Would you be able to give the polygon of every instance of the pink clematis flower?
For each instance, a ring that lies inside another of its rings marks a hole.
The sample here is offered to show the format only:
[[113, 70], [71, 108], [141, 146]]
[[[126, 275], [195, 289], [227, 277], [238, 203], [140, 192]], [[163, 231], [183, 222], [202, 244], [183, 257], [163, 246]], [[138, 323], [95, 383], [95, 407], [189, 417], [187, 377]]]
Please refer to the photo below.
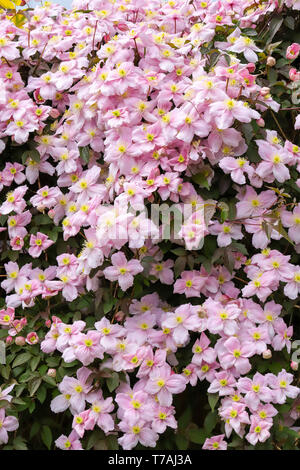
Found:
[[114, 408], [112, 397], [109, 397], [106, 399], [103, 398], [102, 393], [96, 392], [91, 392], [87, 397], [87, 402], [91, 403], [91, 407], [89, 411], [89, 416], [93, 419], [94, 423], [102, 429], [106, 433], [108, 433], [114, 429], [114, 420], [110, 414]]
[[135, 275], [143, 271], [143, 268], [141, 264], [138, 260], [133, 260], [127, 261], [127, 260], [123, 252], [119, 252], [114, 254], [113, 254], [111, 258], [112, 266], [105, 268], [103, 271], [105, 278], [111, 281], [118, 281], [119, 284], [122, 290], [125, 291], [133, 285], [134, 275]]
[[258, 441], [259, 442], [264, 442], [270, 437], [270, 433], [269, 431], [272, 425], [272, 424], [266, 421], [262, 420], [256, 416], [251, 416], [250, 421], [251, 419], [251, 424], [249, 432], [245, 437], [249, 441], [251, 445], [256, 445]]
[[202, 332], [200, 338], [201, 339], [197, 339], [193, 346], [192, 350], [194, 354], [192, 358], [192, 363], [193, 363], [200, 366], [203, 362], [209, 363], [209, 364], [213, 363], [216, 359], [216, 352], [213, 348], [209, 347], [210, 341], [209, 339], [204, 332]]
[[241, 343], [237, 338], [231, 337], [225, 341], [224, 346], [224, 350], [219, 354], [219, 358], [221, 366], [225, 369], [231, 368], [233, 365], [239, 374], [244, 374], [248, 373], [251, 369], [251, 365], [248, 358], [255, 354], [255, 349], [251, 343]]
[[48, 236], [40, 232], [37, 232], [36, 235], [31, 234], [30, 241], [30, 246], [28, 251], [30, 255], [34, 258], [38, 258], [44, 250], [45, 250], [55, 243], [50, 239], [49, 240]]
[[68, 437], [64, 435], [61, 435], [55, 442], [55, 444], [59, 449], [64, 450], [83, 450], [82, 447], [79, 437], [76, 431], [74, 431], [76, 430], [72, 431]]
[[214, 436], [210, 438], [208, 438], [206, 439], [203, 446], [202, 447], [203, 450], [226, 450], [227, 448], [227, 444], [224, 440], [225, 435], [223, 434], [221, 435]]
[[287, 373], [285, 369], [281, 369], [283, 370], [276, 376], [270, 373], [266, 375], [266, 377], [269, 386], [272, 390], [273, 400], [274, 403], [282, 404], [286, 402], [287, 397], [294, 399], [298, 397], [300, 391], [299, 387], [291, 385], [294, 379], [293, 374]]
[[0, 412], [0, 444], [6, 444], [8, 441], [8, 432], [16, 431], [15, 430], [19, 428], [19, 423], [16, 417], [12, 416], [5, 416], [5, 409], [1, 407]]
[[220, 396], [230, 395], [234, 394], [235, 389], [236, 381], [234, 377], [231, 373], [224, 370], [224, 371], [219, 372], [215, 373], [214, 378], [211, 383], [208, 389], [208, 393], [219, 393]]
[[272, 400], [272, 393], [271, 389], [267, 386], [268, 382], [267, 378], [261, 374], [257, 372], [254, 376], [252, 380], [249, 378], [240, 378], [237, 383], [237, 388], [241, 393], [245, 393], [245, 402], [251, 409], [255, 411], [258, 407], [261, 401], [269, 404]]
[[289, 228], [288, 229], [288, 233], [289, 237], [297, 244], [300, 243], [300, 204], [299, 204], [294, 208], [293, 212], [288, 212], [290, 211], [285, 210], [281, 212], [281, 220], [284, 226]]
[[82, 367], [76, 371], [77, 378], [65, 376], [62, 381], [58, 387], [61, 394], [55, 397], [52, 401], [50, 405], [51, 410], [55, 413], [62, 412], [70, 407], [71, 411], [77, 413], [81, 413], [85, 408], [85, 403], [89, 392], [91, 391], [92, 387], [89, 380], [89, 376], [91, 375], [92, 371], [86, 367]]
[[163, 406], [170, 406], [172, 403], [172, 394], [177, 394], [182, 392], [186, 387], [186, 381], [184, 377], [178, 374], [172, 373], [171, 367], [166, 364], [164, 366], [156, 368], [150, 373], [148, 382], [145, 387], [145, 391], [151, 394], [156, 394], [159, 402]]
[[217, 242], [219, 247], [224, 247], [230, 245], [233, 239], [235, 240], [239, 240], [243, 238], [243, 235], [239, 226], [234, 224], [230, 224], [229, 222], [224, 222], [222, 225], [218, 222], [213, 222], [215, 223], [209, 227], [210, 234], [217, 235]]
[[161, 261], [153, 264], [149, 273], [149, 274], [154, 276], [159, 279], [161, 283], [169, 285], [173, 283], [174, 279], [174, 275], [172, 269], [171, 269], [174, 265], [174, 264], [173, 260], [169, 259], [165, 261]]
[[151, 447], [155, 447], [156, 443], [158, 439], [158, 434], [152, 429], [151, 429], [150, 425], [143, 420], [139, 420], [132, 425], [125, 421], [120, 421], [119, 426], [120, 430], [126, 434], [118, 439], [118, 443], [121, 445], [124, 450], [130, 450], [138, 444], [139, 441], [143, 446]]
[[286, 58], [289, 60], [294, 60], [298, 57], [300, 50], [300, 44], [298, 43], [293, 43], [287, 48], [286, 53]]
[[198, 271], [185, 271], [181, 273], [181, 278], [176, 280], [174, 287], [174, 293], [185, 294], [186, 298], [193, 297], [198, 297], [200, 294], [200, 290], [204, 283], [204, 279], [202, 279]]

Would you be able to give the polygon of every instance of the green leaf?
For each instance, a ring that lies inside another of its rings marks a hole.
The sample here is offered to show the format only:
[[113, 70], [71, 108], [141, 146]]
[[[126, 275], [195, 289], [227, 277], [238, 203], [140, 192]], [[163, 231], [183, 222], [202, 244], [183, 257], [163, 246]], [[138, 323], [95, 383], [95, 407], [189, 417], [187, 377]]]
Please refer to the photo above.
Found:
[[42, 365], [38, 368], [38, 371], [41, 376], [45, 375], [48, 369], [47, 365], [44, 364]]
[[228, 219], [229, 213], [229, 208], [228, 204], [222, 201], [218, 203], [218, 209], [221, 210], [221, 214], [220, 219], [221, 219], [221, 223], [223, 223]]
[[29, 439], [31, 439], [39, 432], [40, 428], [41, 425], [40, 425], [39, 421], [35, 421], [32, 425], [30, 429]]
[[49, 225], [53, 223], [52, 219], [47, 215], [45, 214], [39, 214], [35, 216], [34, 216], [33, 220], [34, 224], [38, 226], [41, 225]]
[[0, 341], [0, 364], [4, 364], [5, 366], [6, 362], [6, 349], [4, 341]]
[[1, 374], [4, 379], [7, 380], [9, 379], [9, 374], [10, 376], [11, 369], [9, 365], [5, 365], [7, 366], [2, 366], [1, 369]]
[[215, 411], [213, 412], [209, 412], [204, 421], [204, 427], [207, 433], [210, 434], [214, 428], [217, 422], [217, 412]]
[[10, 402], [4, 399], [2, 400], [0, 400], [0, 409], [3, 408], [9, 407], [10, 406]]
[[25, 363], [26, 362], [32, 357], [30, 353], [28, 352], [24, 352], [26, 353], [19, 354], [14, 361], [12, 365], [12, 368], [16, 367]]
[[203, 175], [205, 174], [199, 173], [197, 174], [192, 176], [192, 181], [199, 185], [201, 187], [205, 188], [209, 190], [210, 189], [210, 185], [206, 176]]
[[37, 395], [36, 393], [37, 398], [41, 404], [44, 403], [45, 400], [47, 395], [47, 390], [45, 386], [41, 386], [43, 387], [39, 387], [38, 391], [37, 389]]
[[184, 450], [188, 449], [189, 442], [187, 438], [184, 436], [180, 434], [176, 434], [175, 439], [176, 444], [178, 449], [180, 450]]
[[187, 260], [187, 257], [185, 256], [179, 256], [176, 260], [174, 264], [174, 270], [175, 278], [177, 278], [185, 268]]
[[79, 150], [80, 156], [85, 163], [87, 164], [89, 162], [90, 156], [90, 151], [88, 146], [84, 146], [86, 147], [79, 147]]
[[212, 411], [214, 411], [215, 406], [217, 403], [219, 399], [219, 394], [214, 394], [208, 393], [208, 401]]
[[278, 73], [275, 68], [268, 68], [268, 73], [267, 71], [268, 78], [270, 85], [272, 85], [276, 82], [278, 77]]
[[223, 257], [224, 261], [224, 265], [228, 270], [230, 273], [231, 275], [233, 272], [235, 261], [234, 257], [232, 255], [231, 251], [225, 248], [224, 251], [224, 255]]
[[56, 383], [53, 377], [51, 377], [46, 375], [42, 377], [43, 381], [44, 381], [48, 384], [53, 386], [56, 387]]
[[13, 444], [13, 448], [16, 450], [28, 450], [25, 440], [20, 436], [18, 436], [14, 439]]
[[15, 397], [14, 399], [13, 397], [12, 403], [16, 405], [24, 405], [26, 402], [20, 398]]
[[250, 28], [246, 28], [242, 30], [242, 34], [247, 36], [250, 37], [257, 36], [257, 31], [254, 29]]
[[295, 19], [291, 16], [289, 16], [284, 19], [284, 23], [289, 29], [294, 30], [295, 26]]
[[107, 379], [106, 382], [108, 388], [110, 392], [112, 392], [118, 387], [119, 383], [119, 377], [117, 373], [115, 372], [113, 372], [112, 376]]
[[40, 357], [38, 356], [36, 356], [32, 358], [30, 362], [30, 367], [33, 372], [37, 367], [40, 361]]
[[53, 438], [52, 436], [52, 432], [49, 426], [45, 425], [42, 426], [41, 434], [41, 438], [43, 443], [44, 443], [48, 450], [50, 450]]
[[267, 30], [268, 36], [268, 38], [266, 42], [266, 45], [270, 44], [273, 38], [276, 34], [280, 28], [283, 22], [283, 17], [281, 16], [275, 16], [270, 22], [269, 26]]
[[184, 412], [180, 417], [178, 421], [178, 427], [180, 430], [186, 428], [191, 421], [192, 417], [192, 413], [191, 406], [188, 406]]
[[169, 251], [177, 256], [185, 256], [187, 253], [185, 249], [180, 247], [179, 248], [175, 248], [175, 249]]
[[216, 205], [215, 201], [211, 200], [206, 200], [204, 204], [204, 217], [205, 223], [208, 227], [208, 225], [214, 214], [216, 210]]
[[108, 446], [109, 450], [117, 450], [119, 449], [118, 440], [117, 436], [111, 435], [107, 436], [106, 435], [106, 439]]
[[111, 298], [109, 299], [103, 303], [103, 310], [104, 314], [105, 314], [109, 313], [112, 309], [116, 301], [116, 299], [115, 298]]
[[30, 394], [30, 397], [34, 397], [33, 396], [40, 386], [42, 382], [42, 378], [36, 378], [29, 382], [28, 386], [28, 390]]
[[244, 255], [248, 255], [248, 251], [246, 247], [241, 243], [236, 242], [232, 242], [230, 246], [230, 247], [233, 251], [237, 251], [243, 254]]
[[88, 439], [86, 446], [86, 450], [90, 450], [91, 449], [96, 445], [98, 441], [102, 440], [104, 436], [104, 433], [98, 429], [95, 429], [91, 434]]
[[28, 159], [30, 159], [37, 163], [41, 162], [40, 161], [40, 156], [39, 152], [35, 149], [31, 149], [33, 150], [28, 150], [23, 153], [21, 159], [22, 159], [22, 163], [25, 164]]
[[294, 242], [291, 240], [286, 231], [283, 227], [281, 221], [279, 221], [275, 224], [274, 224], [266, 222], [269, 226], [272, 230], [272, 228], [285, 238], [290, 243], [293, 245], [294, 245]]
[[189, 432], [188, 436], [190, 441], [196, 444], [202, 444], [204, 443], [207, 436], [207, 434], [204, 429], [200, 429], [193, 428], [189, 430]]

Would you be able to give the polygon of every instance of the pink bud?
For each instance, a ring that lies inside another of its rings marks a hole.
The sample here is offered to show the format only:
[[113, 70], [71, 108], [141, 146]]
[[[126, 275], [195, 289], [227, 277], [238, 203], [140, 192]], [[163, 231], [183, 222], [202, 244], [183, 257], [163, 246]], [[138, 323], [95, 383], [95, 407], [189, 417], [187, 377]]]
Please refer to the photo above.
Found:
[[268, 87], [262, 87], [260, 91], [260, 93], [263, 97], [264, 96], [270, 93], [270, 88]]
[[56, 376], [56, 369], [52, 368], [49, 368], [47, 372], [47, 374], [50, 378], [51, 377], [55, 378]]
[[20, 322], [22, 326], [23, 327], [27, 325], [27, 319], [28, 318], [25, 317], [21, 318]]
[[50, 116], [55, 119], [60, 115], [60, 113], [57, 109], [53, 108], [52, 108], [50, 112]]
[[272, 353], [271, 350], [268, 349], [264, 351], [263, 354], [263, 358], [266, 359], [270, 359], [272, 357]]
[[105, 34], [103, 37], [104, 42], [108, 42], [110, 39], [110, 35], [109, 34]]
[[268, 57], [267, 58], [267, 66], [272, 67], [276, 64], [276, 59], [274, 57], [270, 56]]
[[248, 68], [249, 73], [253, 73], [255, 71], [255, 67], [256, 68], [254, 63], [248, 63], [246, 67]]
[[297, 371], [298, 369], [298, 363], [294, 361], [291, 361], [291, 362], [290, 366], [292, 370]]
[[45, 321], [45, 326], [49, 328], [51, 327], [51, 320], [49, 319]]
[[6, 339], [6, 344], [8, 344], [8, 345], [12, 343], [13, 339], [13, 337], [11, 336], [7, 336]]
[[116, 321], [120, 322], [124, 319], [125, 315], [126, 314], [122, 311], [118, 311], [115, 315], [115, 317], [114, 317]]
[[259, 127], [263, 127], [265, 126], [265, 122], [263, 118], [258, 118], [260, 119], [256, 120], [256, 122]]
[[117, 26], [118, 29], [122, 31], [126, 31], [128, 30], [128, 26], [124, 23], [119, 23]]
[[25, 338], [22, 336], [17, 336], [15, 339], [15, 344], [19, 346], [21, 346], [25, 345]]
[[52, 209], [51, 208], [48, 212], [48, 215], [52, 220], [55, 214], [55, 211]]

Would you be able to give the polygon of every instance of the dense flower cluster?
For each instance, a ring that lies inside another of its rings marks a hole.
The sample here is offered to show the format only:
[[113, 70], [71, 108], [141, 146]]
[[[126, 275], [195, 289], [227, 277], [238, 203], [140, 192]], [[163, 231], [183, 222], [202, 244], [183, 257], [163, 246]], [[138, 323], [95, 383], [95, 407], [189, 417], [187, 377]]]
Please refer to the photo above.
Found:
[[[279, 406], [288, 402], [292, 424], [299, 418], [298, 393], [289, 368], [293, 327], [283, 317], [284, 310], [274, 295], [278, 292], [294, 305], [300, 291], [300, 203], [288, 192], [299, 192], [300, 146], [284, 135], [275, 115], [281, 108], [257, 70], [262, 59], [268, 72], [275, 64], [272, 54], [280, 45], [255, 41], [256, 29], [270, 14], [289, 10], [298, 15], [300, 1], [264, 1], [255, 8], [251, 1], [119, 0], [73, 0], [73, 11], [48, 2], [27, 11], [21, 28], [3, 11], [0, 17], [0, 151], [4, 157], [0, 177], [4, 272], [1, 286], [5, 293], [0, 319], [8, 346], [37, 345], [46, 356], [55, 353], [66, 364], [76, 364], [75, 373], [63, 377], [50, 404], [54, 413], [70, 410], [72, 432], [55, 440], [58, 449], [81, 449], [84, 433], [100, 428], [107, 436], [114, 435], [124, 449], [133, 449], [138, 443], [153, 448], [167, 428], [177, 429], [173, 396], [206, 380], [208, 393], [217, 398], [220, 435], [206, 438], [203, 449], [225, 449], [232, 432], [252, 445], [268, 441]], [[50, 314], [55, 301], [71, 303], [88, 294], [101, 297], [110, 290], [110, 306], [92, 322], [81, 319], [64, 321], [62, 313]], [[166, 242], [166, 233], [176, 218], [153, 220], [152, 207], [163, 205], [187, 216]], [[272, 358], [272, 350], [288, 356], [287, 364], [276, 373], [256, 371], [257, 360]], [[289, 65], [299, 57], [300, 45], [295, 42], [284, 48], [289, 84], [297, 84], [300, 72]], [[0, 443], [8, 443], [7, 432], [18, 428], [16, 417], [0, 414]], [[49, 331], [37, 334], [28, 312], [41, 312]], [[105, 378], [118, 378], [109, 396], [101, 386]], [[157, 286], [163, 284], [178, 300], [164, 299]], [[267, 113], [275, 117], [271, 128], [264, 130]], [[203, 256], [202, 248], [213, 242], [211, 255]], [[294, 130], [300, 128], [300, 114], [293, 120]], [[188, 359], [183, 363], [179, 351], [189, 351]], [[220, 193], [214, 195], [214, 186], [219, 178]], [[279, 242], [286, 242], [284, 253]], [[0, 392], [6, 395], [12, 386]]]

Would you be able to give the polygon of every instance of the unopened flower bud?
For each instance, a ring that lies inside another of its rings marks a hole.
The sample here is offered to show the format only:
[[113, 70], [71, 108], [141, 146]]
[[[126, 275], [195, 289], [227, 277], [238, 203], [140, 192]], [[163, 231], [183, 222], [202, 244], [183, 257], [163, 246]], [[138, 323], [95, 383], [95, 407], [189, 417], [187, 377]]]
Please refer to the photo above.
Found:
[[272, 357], [272, 353], [271, 350], [268, 349], [264, 351], [263, 354], [263, 358], [266, 359], [270, 359]]
[[122, 311], [118, 311], [115, 315], [115, 320], [119, 322], [120, 322], [124, 319], [125, 315], [126, 314]]
[[49, 328], [51, 327], [51, 320], [49, 319], [45, 321], [45, 326]]
[[55, 211], [52, 209], [51, 208], [48, 212], [48, 215], [52, 220], [55, 214]]
[[290, 366], [292, 370], [297, 371], [298, 369], [298, 363], [294, 361], [291, 361], [291, 362]]
[[128, 26], [124, 23], [119, 23], [117, 26], [118, 29], [122, 31], [126, 31], [128, 30]]
[[13, 337], [11, 336], [7, 336], [6, 339], [6, 344], [8, 344], [8, 345], [12, 343], [13, 339]]
[[21, 346], [25, 345], [25, 338], [22, 336], [17, 336], [15, 339], [15, 344], [19, 346]]
[[49, 368], [47, 372], [47, 374], [50, 378], [51, 377], [55, 378], [56, 376], [56, 369], [52, 368]]
[[253, 73], [254, 72], [256, 67], [254, 63], [249, 63], [247, 64], [247, 68], [249, 72], [249, 73]]
[[262, 87], [260, 91], [260, 93], [263, 97], [264, 96], [270, 93], [270, 88], [268, 87]]
[[267, 66], [271, 67], [275, 66], [276, 62], [276, 59], [274, 57], [270, 56], [268, 57], [267, 58]]
[[263, 118], [258, 118], [260, 119], [256, 120], [256, 122], [259, 127], [263, 127], [265, 126], [265, 122]]
[[52, 110], [51, 108], [50, 115], [51, 117], [55, 119], [60, 115], [60, 113], [57, 109], [53, 108]]

